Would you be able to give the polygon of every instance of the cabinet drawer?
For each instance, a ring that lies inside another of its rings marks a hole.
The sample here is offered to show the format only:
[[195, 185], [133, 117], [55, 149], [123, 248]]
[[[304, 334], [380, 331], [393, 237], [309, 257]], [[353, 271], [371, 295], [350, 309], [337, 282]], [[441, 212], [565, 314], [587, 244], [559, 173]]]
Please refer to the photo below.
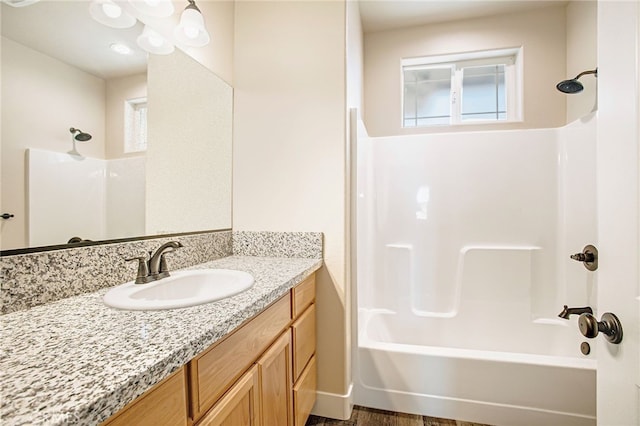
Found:
[[295, 318], [303, 312], [315, 299], [315, 274], [312, 274], [310, 277], [292, 289], [292, 295], [293, 317]]
[[183, 367], [177, 371], [138, 398], [132, 403], [106, 421], [102, 426], [127, 426], [133, 424], [143, 426], [147, 425], [151, 426], [164, 425], [170, 426], [181, 425], [187, 425], [187, 407], [186, 378], [185, 368]]
[[316, 396], [316, 358], [314, 355], [301, 375], [300, 379], [298, 381], [294, 386], [294, 412], [295, 419], [294, 426], [304, 426], [309, 416], [315, 402]]
[[293, 373], [294, 381], [296, 381], [311, 358], [316, 350], [316, 325], [315, 304], [313, 304], [292, 324], [293, 338]]
[[216, 344], [210, 349], [199, 355], [190, 362], [191, 393], [192, 397], [191, 405], [194, 422], [217, 401], [220, 397], [249, 367], [289, 324], [291, 318], [290, 297], [285, 295], [260, 314], [249, 321], [222, 341]]

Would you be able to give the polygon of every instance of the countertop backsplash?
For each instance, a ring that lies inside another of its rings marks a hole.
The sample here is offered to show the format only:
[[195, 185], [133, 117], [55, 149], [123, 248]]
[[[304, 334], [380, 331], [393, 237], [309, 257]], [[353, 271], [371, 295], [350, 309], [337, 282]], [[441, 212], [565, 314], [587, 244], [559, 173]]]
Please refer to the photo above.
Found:
[[322, 259], [323, 245], [323, 234], [319, 232], [265, 232], [243, 231], [233, 231], [233, 254], [239, 256], [249, 256], [291, 258]]
[[284, 232], [216, 231], [202, 233], [65, 249], [27, 254], [0, 257], [0, 314], [6, 314], [30, 308], [73, 296], [92, 292], [134, 280], [138, 264], [123, 259], [144, 255], [150, 251], [155, 251], [160, 245], [173, 240], [180, 241], [184, 246], [166, 257], [170, 270], [181, 269], [232, 255], [295, 258], [322, 259], [323, 237], [321, 232]]

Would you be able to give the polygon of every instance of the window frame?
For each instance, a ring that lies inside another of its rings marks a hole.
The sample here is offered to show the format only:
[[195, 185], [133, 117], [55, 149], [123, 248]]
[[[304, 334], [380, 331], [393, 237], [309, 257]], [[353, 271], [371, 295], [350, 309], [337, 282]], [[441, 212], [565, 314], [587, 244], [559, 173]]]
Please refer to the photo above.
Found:
[[[401, 100], [400, 111], [400, 124], [403, 129], [440, 127], [441, 126], [457, 126], [513, 123], [522, 121], [523, 109], [522, 84], [523, 74], [522, 47], [461, 53], [409, 58], [402, 58], [400, 66]], [[452, 67], [452, 74], [450, 96], [450, 119], [448, 124], [433, 124], [410, 126], [405, 126], [404, 108], [405, 104], [405, 85], [404, 70], [413, 70], [441, 68]], [[462, 94], [463, 68], [505, 64], [506, 119], [502, 120], [490, 119], [462, 120]]]
[[[123, 125], [124, 129], [123, 152], [126, 154], [145, 153], [148, 146], [148, 137], [146, 129], [145, 132], [145, 139], [144, 144], [135, 144], [135, 133], [136, 128], [135, 117], [137, 111], [141, 106], [146, 110], [144, 124], [145, 129], [147, 127], [148, 109], [148, 98], [144, 96], [124, 100], [124, 121]], [[131, 118], [134, 122], [127, 124]], [[129, 109], [131, 109], [131, 114], [129, 114]]]

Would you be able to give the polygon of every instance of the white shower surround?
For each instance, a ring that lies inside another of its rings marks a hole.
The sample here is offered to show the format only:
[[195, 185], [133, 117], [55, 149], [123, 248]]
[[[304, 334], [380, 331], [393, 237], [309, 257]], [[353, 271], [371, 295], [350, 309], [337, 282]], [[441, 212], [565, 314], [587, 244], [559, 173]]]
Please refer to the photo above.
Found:
[[596, 354], [582, 355], [578, 347], [582, 341], [575, 316], [568, 321], [556, 317], [563, 306], [596, 306], [596, 276], [568, 257], [596, 240], [595, 183], [596, 114], [592, 114], [563, 128], [438, 134], [369, 138], [361, 125], [358, 140], [358, 343], [355, 356], [354, 401], [360, 405], [491, 424], [528, 425], [550, 424], [595, 425], [596, 387]]
[[28, 242], [30, 247], [64, 244], [72, 237], [93, 240], [112, 239], [144, 234], [145, 194], [145, 158], [141, 156], [107, 160], [95, 158], [76, 156], [65, 153], [29, 148], [27, 152], [28, 222]]

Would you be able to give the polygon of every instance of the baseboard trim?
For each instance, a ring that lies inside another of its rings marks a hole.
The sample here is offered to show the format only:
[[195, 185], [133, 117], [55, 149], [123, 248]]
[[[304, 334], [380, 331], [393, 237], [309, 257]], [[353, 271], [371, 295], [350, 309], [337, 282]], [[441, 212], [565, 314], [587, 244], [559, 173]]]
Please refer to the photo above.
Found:
[[341, 420], [348, 420], [351, 416], [353, 408], [353, 383], [351, 383], [348, 388], [348, 392], [344, 395], [319, 391], [316, 392], [316, 401], [311, 413], [312, 415]]

